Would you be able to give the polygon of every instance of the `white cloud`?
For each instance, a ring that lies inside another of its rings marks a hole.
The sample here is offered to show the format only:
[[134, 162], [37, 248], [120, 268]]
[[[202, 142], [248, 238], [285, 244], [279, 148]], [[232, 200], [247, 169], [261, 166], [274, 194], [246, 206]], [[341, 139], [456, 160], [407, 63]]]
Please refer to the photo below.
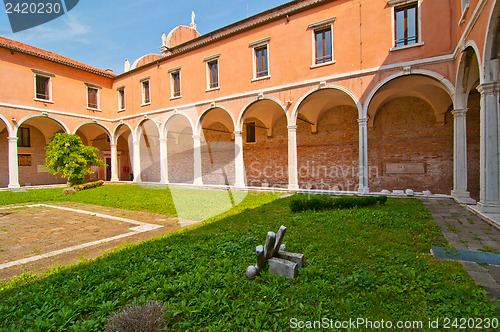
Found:
[[91, 32], [91, 28], [79, 19], [77, 14], [70, 12], [52, 21], [41, 25], [15, 34], [11, 33], [6, 34], [5, 37], [20, 41], [28, 44], [37, 45], [49, 43], [55, 43], [69, 41], [77, 41], [81, 43], [89, 43], [92, 41], [88, 38]]

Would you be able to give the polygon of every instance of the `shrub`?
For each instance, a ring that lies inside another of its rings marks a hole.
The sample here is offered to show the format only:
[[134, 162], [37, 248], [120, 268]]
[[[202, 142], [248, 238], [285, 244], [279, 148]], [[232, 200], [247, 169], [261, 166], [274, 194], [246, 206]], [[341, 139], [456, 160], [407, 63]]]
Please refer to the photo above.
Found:
[[382, 196], [376, 197], [372, 196], [364, 197], [355, 197], [345, 196], [334, 198], [324, 195], [320, 195], [309, 198], [300, 198], [291, 201], [290, 206], [292, 212], [295, 213], [309, 210], [318, 211], [336, 209], [350, 209], [356, 207], [365, 207], [375, 205], [378, 203], [383, 206], [387, 200], [387, 196]]
[[166, 309], [162, 302], [158, 301], [149, 301], [143, 304], [132, 304], [124, 307], [109, 317], [105, 330], [108, 332], [133, 332], [137, 331], [146, 332], [153, 332], [160, 331], [165, 327], [166, 323], [165, 315]]
[[102, 180], [98, 180], [98, 181], [81, 184], [73, 186], [73, 188], [75, 191], [79, 191], [89, 189], [95, 188], [103, 185], [104, 183], [104, 181]]
[[77, 191], [75, 189], [71, 188], [65, 188], [63, 191], [64, 194], [69, 195], [73, 194]]

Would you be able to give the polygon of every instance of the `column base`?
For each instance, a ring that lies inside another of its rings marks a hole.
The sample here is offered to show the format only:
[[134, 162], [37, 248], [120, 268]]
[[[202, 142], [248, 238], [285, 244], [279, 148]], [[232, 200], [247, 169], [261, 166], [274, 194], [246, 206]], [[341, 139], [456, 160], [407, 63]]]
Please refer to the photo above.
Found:
[[201, 178], [197, 179], [195, 179], [193, 183], [195, 185], [202, 186], [203, 184], [203, 182]]
[[500, 203], [484, 203], [480, 202], [478, 203], [477, 204], [477, 210], [485, 214], [500, 214]]
[[111, 181], [112, 182], [116, 182], [121, 181], [117, 178], [111, 178], [110, 182]]
[[366, 187], [360, 186], [358, 189], [358, 193], [363, 194], [368, 194], [370, 192], [368, 187]]
[[21, 188], [19, 184], [9, 184], [8, 187], [10, 189], [19, 189]]
[[288, 186], [288, 190], [297, 191], [299, 190], [299, 186], [295, 184], [291, 184], [289, 185]]
[[246, 184], [244, 183], [235, 183], [234, 186], [236, 188], [240, 188], [242, 189], [246, 187]]
[[468, 191], [464, 190], [453, 190], [452, 189], [451, 194], [456, 201], [462, 204], [472, 205], [476, 204], [476, 201], [470, 197], [470, 193]]

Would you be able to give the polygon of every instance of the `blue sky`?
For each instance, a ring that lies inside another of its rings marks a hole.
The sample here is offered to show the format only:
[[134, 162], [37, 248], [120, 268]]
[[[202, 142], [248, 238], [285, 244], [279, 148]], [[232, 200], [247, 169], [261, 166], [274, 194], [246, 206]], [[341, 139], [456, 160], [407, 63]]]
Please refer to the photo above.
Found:
[[291, 0], [219, 0], [205, 1], [197, 0], [187, 1], [143, 0], [128, 1], [118, 0], [80, 0], [79, 4], [67, 14], [40, 26], [13, 34], [3, 4], [0, 16], [0, 36], [12, 39], [54, 52], [102, 69], [112, 68], [116, 74], [123, 73], [123, 67], [126, 57], [132, 64], [137, 58], [150, 53], [159, 53], [162, 32], [167, 33], [178, 25], [189, 25], [191, 18], [191, 11], [195, 11], [197, 29], [202, 35], [263, 11], [291, 1]]

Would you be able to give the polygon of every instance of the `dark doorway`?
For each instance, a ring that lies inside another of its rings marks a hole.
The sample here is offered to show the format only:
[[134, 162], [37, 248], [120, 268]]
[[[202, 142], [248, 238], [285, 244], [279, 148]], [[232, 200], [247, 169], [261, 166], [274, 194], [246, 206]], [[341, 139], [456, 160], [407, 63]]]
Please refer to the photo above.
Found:
[[106, 181], [110, 181], [111, 179], [111, 158], [106, 158], [106, 165], [107, 163], [106, 170]]

